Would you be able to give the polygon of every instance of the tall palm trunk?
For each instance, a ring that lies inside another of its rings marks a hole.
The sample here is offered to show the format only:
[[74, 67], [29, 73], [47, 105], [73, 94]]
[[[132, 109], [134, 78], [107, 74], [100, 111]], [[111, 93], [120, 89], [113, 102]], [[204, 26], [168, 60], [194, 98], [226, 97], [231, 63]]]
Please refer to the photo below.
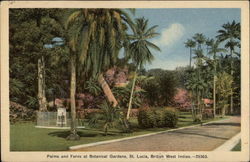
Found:
[[221, 114], [222, 118], [223, 117], [225, 116], [226, 110], [226, 105], [225, 101], [222, 107]]
[[102, 73], [100, 75], [99, 73], [98, 81], [102, 88], [106, 97], [107, 97], [108, 101], [113, 104], [113, 107], [115, 107], [119, 104], [118, 103], [111, 90], [109, 86], [105, 80]]
[[[196, 117], [195, 108], [194, 98], [192, 97], [191, 100], [191, 108], [192, 114], [192, 118], [194, 121]], [[194, 91], [192, 88], [191, 95], [191, 96], [193, 96], [195, 92]]]
[[216, 77], [214, 74], [213, 83], [213, 112], [214, 110], [213, 115], [215, 119], [216, 116]]
[[[233, 84], [232, 82], [231, 89], [230, 104], [230, 113], [233, 114]], [[231, 69], [230, 73], [233, 78], [233, 56], [232, 58], [233, 51], [234, 50], [230, 49], [231, 59]]]
[[39, 111], [47, 111], [47, 102], [45, 92], [45, 65], [44, 58], [42, 55], [41, 58], [38, 59], [38, 97], [39, 107]]
[[75, 54], [73, 54], [71, 60], [70, 59], [71, 65], [71, 74], [70, 91], [70, 100], [71, 116], [71, 132], [69, 136], [66, 138], [69, 140], [78, 140], [81, 138], [77, 135], [76, 124], [76, 109], [75, 100], [76, 84], [76, 58]]
[[192, 48], [190, 46], [190, 65], [189, 65], [191, 68], [192, 56]]
[[135, 75], [133, 79], [132, 87], [130, 97], [128, 108], [127, 115], [126, 119], [128, 120], [129, 118], [131, 109], [133, 97], [134, 90], [136, 79], [137, 74], [137, 70], [138, 66], [137, 68], [136, 66]]
[[214, 112], [213, 115], [215, 119], [216, 115], [216, 66], [215, 53], [214, 54], [214, 62], [215, 60], [214, 65], [214, 70], [213, 85], [213, 108]]

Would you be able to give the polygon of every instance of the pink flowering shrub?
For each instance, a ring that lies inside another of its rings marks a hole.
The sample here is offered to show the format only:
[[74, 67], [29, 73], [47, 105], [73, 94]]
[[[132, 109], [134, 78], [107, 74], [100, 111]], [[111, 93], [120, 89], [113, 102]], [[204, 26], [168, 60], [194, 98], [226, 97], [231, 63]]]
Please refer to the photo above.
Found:
[[191, 100], [190, 95], [189, 95], [187, 90], [179, 88], [178, 87], [176, 95], [174, 97], [173, 102], [174, 100], [174, 105], [180, 109], [180, 110], [185, 111], [189, 110], [191, 107]]

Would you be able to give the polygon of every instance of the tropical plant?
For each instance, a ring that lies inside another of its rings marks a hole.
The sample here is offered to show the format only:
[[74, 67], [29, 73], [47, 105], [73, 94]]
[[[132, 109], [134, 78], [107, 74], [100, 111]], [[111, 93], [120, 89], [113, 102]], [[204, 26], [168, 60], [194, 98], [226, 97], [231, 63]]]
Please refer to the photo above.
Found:
[[160, 51], [160, 48], [154, 44], [148, 41], [148, 39], [154, 38], [155, 36], [160, 35], [154, 31], [157, 26], [153, 26], [149, 28], [148, 27], [148, 20], [145, 20], [145, 18], [139, 18], [135, 20], [135, 25], [133, 28], [133, 35], [128, 36], [130, 40], [132, 40], [131, 44], [129, 46], [128, 53], [128, 57], [132, 59], [132, 63], [133, 61], [136, 66], [135, 73], [133, 80], [128, 110], [127, 115], [127, 119], [129, 119], [129, 116], [131, 108], [133, 97], [138, 68], [142, 68], [145, 63], [149, 63], [153, 60], [153, 56], [150, 50], [148, 49], [151, 48]]
[[[112, 90], [115, 96], [119, 102], [119, 106], [123, 108], [127, 109], [128, 107], [131, 91], [132, 84], [131, 82], [124, 87], [113, 87]], [[137, 108], [141, 106], [142, 102], [142, 98], [146, 92], [145, 90], [138, 86], [134, 91], [134, 98], [132, 102], [132, 106], [133, 108]]]
[[113, 128], [121, 119], [121, 111], [118, 106], [114, 108], [112, 103], [109, 103], [105, 101], [100, 107], [102, 112], [93, 114], [93, 115], [89, 121], [89, 125], [94, 127], [98, 125], [99, 124], [101, 124], [103, 128], [105, 136], [107, 135], [108, 131], [108, 129]]
[[98, 84], [97, 79], [93, 78], [89, 79], [86, 83], [86, 89], [92, 94], [96, 96], [100, 95], [101, 91], [101, 88]]

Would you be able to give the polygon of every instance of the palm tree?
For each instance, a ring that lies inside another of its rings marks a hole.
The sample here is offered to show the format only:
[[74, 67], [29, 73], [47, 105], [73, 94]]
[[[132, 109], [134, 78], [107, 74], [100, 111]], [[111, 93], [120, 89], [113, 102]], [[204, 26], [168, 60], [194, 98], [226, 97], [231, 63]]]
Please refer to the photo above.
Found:
[[135, 21], [135, 25], [133, 29], [133, 35], [129, 35], [129, 37], [132, 41], [132, 42], [129, 47], [129, 51], [128, 54], [129, 56], [135, 64], [136, 65], [135, 74], [133, 80], [128, 109], [127, 116], [127, 121], [129, 118], [133, 96], [135, 85], [137, 73], [138, 68], [142, 68], [145, 63], [150, 63], [153, 59], [154, 58], [150, 50], [148, 49], [151, 48], [160, 51], [160, 48], [154, 44], [148, 41], [148, 39], [150, 39], [158, 35], [160, 35], [154, 31], [157, 26], [153, 26], [149, 28], [148, 27], [148, 20], [145, 20], [145, 18], [137, 18]]
[[202, 79], [201, 74], [201, 69], [203, 65], [203, 60], [205, 57], [204, 58], [203, 50], [198, 47], [200, 49], [195, 50], [195, 56], [192, 58], [196, 59], [196, 73], [195, 71], [197, 79], [195, 85], [197, 86], [196, 90], [197, 104], [198, 110], [200, 110], [201, 120], [202, 118], [202, 112], [201, 103], [201, 99], [204, 93], [203, 93], [205, 89], [206, 85], [204, 81], [204, 79]]
[[[199, 77], [199, 71], [196, 70], [191, 73], [187, 81], [186, 86], [188, 90], [191, 90], [192, 98], [192, 114], [194, 121], [197, 120], [197, 115], [200, 114], [199, 120], [202, 121], [202, 112], [201, 101], [201, 97], [203, 94], [204, 89], [208, 86], [207, 85], [204, 80]], [[197, 108], [194, 108], [195, 103], [196, 101]]]
[[192, 57], [192, 47], [193, 49], [196, 45], [196, 42], [191, 39], [188, 39], [186, 43], [185, 41], [185, 46], [186, 48], [190, 48], [190, 62], [189, 66], [191, 67]]
[[209, 52], [209, 47], [211, 47], [214, 42], [214, 39], [211, 39], [207, 38], [205, 43], [207, 47], [207, 55]]
[[213, 104], [214, 114], [214, 118], [216, 115], [216, 77], [217, 69], [216, 71], [217, 63], [216, 54], [219, 52], [223, 52], [227, 51], [223, 48], [219, 48], [220, 41], [219, 43], [218, 39], [217, 41], [213, 42], [215, 41], [211, 41], [209, 52], [209, 54], [212, 54], [213, 56], [213, 67], [214, 65], [213, 70], [214, 68], [213, 75], [214, 75], [213, 80]]
[[80, 68], [84, 71], [86, 75], [90, 77], [94, 76], [98, 76], [98, 81], [102, 88], [109, 102], [112, 102], [114, 107], [117, 106], [118, 103], [113, 94], [103, 75], [106, 70], [114, 66], [116, 62], [118, 57], [119, 51], [123, 46], [125, 38], [126, 31], [128, 27], [127, 25], [132, 25], [132, 22], [129, 16], [124, 10], [118, 9], [89, 9], [88, 12], [93, 22], [89, 23], [89, 33], [90, 37], [89, 42], [91, 45], [85, 52], [86, 57], [85, 60], [79, 59], [79, 63], [83, 65]]
[[[240, 40], [240, 23], [236, 23], [234, 20], [232, 23], [227, 23], [222, 25], [222, 29], [218, 31], [219, 35], [215, 36], [219, 39], [220, 42], [228, 41], [227, 42], [225, 45], [225, 47], [230, 49], [231, 64], [231, 68], [230, 73], [233, 77], [233, 55], [235, 48], [239, 43], [237, 40]], [[230, 109], [231, 115], [233, 112], [233, 87], [232, 87], [231, 91], [230, 102]], [[233, 84], [231, 85], [233, 86]]]
[[71, 27], [73, 32], [72, 33], [72, 37], [70, 37], [69, 45], [71, 48], [73, 53], [71, 53], [71, 113], [72, 119], [71, 136], [69, 136], [69, 139], [78, 139], [76, 132], [75, 121], [75, 91], [76, 87], [75, 83], [76, 77], [76, 63], [78, 63], [78, 71], [92, 77], [98, 75], [98, 80], [109, 102], [113, 103], [114, 107], [118, 104], [112, 93], [102, 74], [106, 70], [113, 64], [118, 56], [119, 51], [122, 46], [122, 41], [125, 35], [126, 24], [133, 24], [129, 17], [127, 13], [122, 10], [118, 9], [77, 9], [72, 12], [67, 18], [65, 25], [67, 27]]
[[[71, 71], [70, 88], [70, 95], [71, 123], [71, 132], [69, 136], [66, 138], [69, 140], [79, 140], [79, 135], [77, 134], [76, 125], [76, 106], [75, 102], [76, 84], [76, 65], [77, 59], [81, 59], [82, 60], [86, 57], [90, 39], [89, 28], [90, 22], [93, 22], [90, 16], [86, 10], [83, 10], [81, 13], [80, 10], [73, 10], [73, 11], [68, 17], [67, 15], [67, 19], [65, 22], [65, 28], [67, 32], [66, 38], [65, 39], [69, 48], [70, 54], [70, 67]], [[85, 23], [79, 23], [81, 17]], [[79, 47], [79, 42], [80, 42], [80, 46]], [[76, 48], [80, 47], [80, 49]], [[82, 15], [79, 14], [82, 13]]]
[[197, 43], [198, 44], [197, 49], [201, 49], [201, 45], [205, 43], [206, 39], [204, 35], [201, 33], [196, 33], [193, 37], [193, 38]]

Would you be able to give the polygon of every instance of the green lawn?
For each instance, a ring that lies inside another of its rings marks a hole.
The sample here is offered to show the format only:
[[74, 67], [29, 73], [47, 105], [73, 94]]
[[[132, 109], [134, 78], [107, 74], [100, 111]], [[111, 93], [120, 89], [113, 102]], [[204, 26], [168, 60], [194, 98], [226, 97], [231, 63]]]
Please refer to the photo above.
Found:
[[[69, 134], [69, 130], [48, 129], [40, 128], [35, 128], [35, 124], [31, 122], [23, 122], [10, 125], [10, 150], [13, 151], [61, 151], [68, 150], [68, 147], [71, 146], [96, 142], [101, 141], [121, 138], [139, 135], [150, 133], [167, 130], [167, 128], [158, 128], [144, 129], [138, 128], [137, 124], [137, 120], [135, 118], [131, 120], [132, 125], [134, 132], [132, 133], [122, 133], [116, 129], [111, 130], [107, 136], [104, 136], [102, 129], [91, 129], [87, 127], [84, 129], [79, 129], [78, 133], [81, 137], [79, 141], [68, 141], [65, 139]], [[191, 125], [193, 125], [192, 119], [190, 113], [181, 113], [179, 121], [176, 127], [181, 127]]]
[[237, 142], [239, 143], [230, 151], [241, 151], [241, 141]]

